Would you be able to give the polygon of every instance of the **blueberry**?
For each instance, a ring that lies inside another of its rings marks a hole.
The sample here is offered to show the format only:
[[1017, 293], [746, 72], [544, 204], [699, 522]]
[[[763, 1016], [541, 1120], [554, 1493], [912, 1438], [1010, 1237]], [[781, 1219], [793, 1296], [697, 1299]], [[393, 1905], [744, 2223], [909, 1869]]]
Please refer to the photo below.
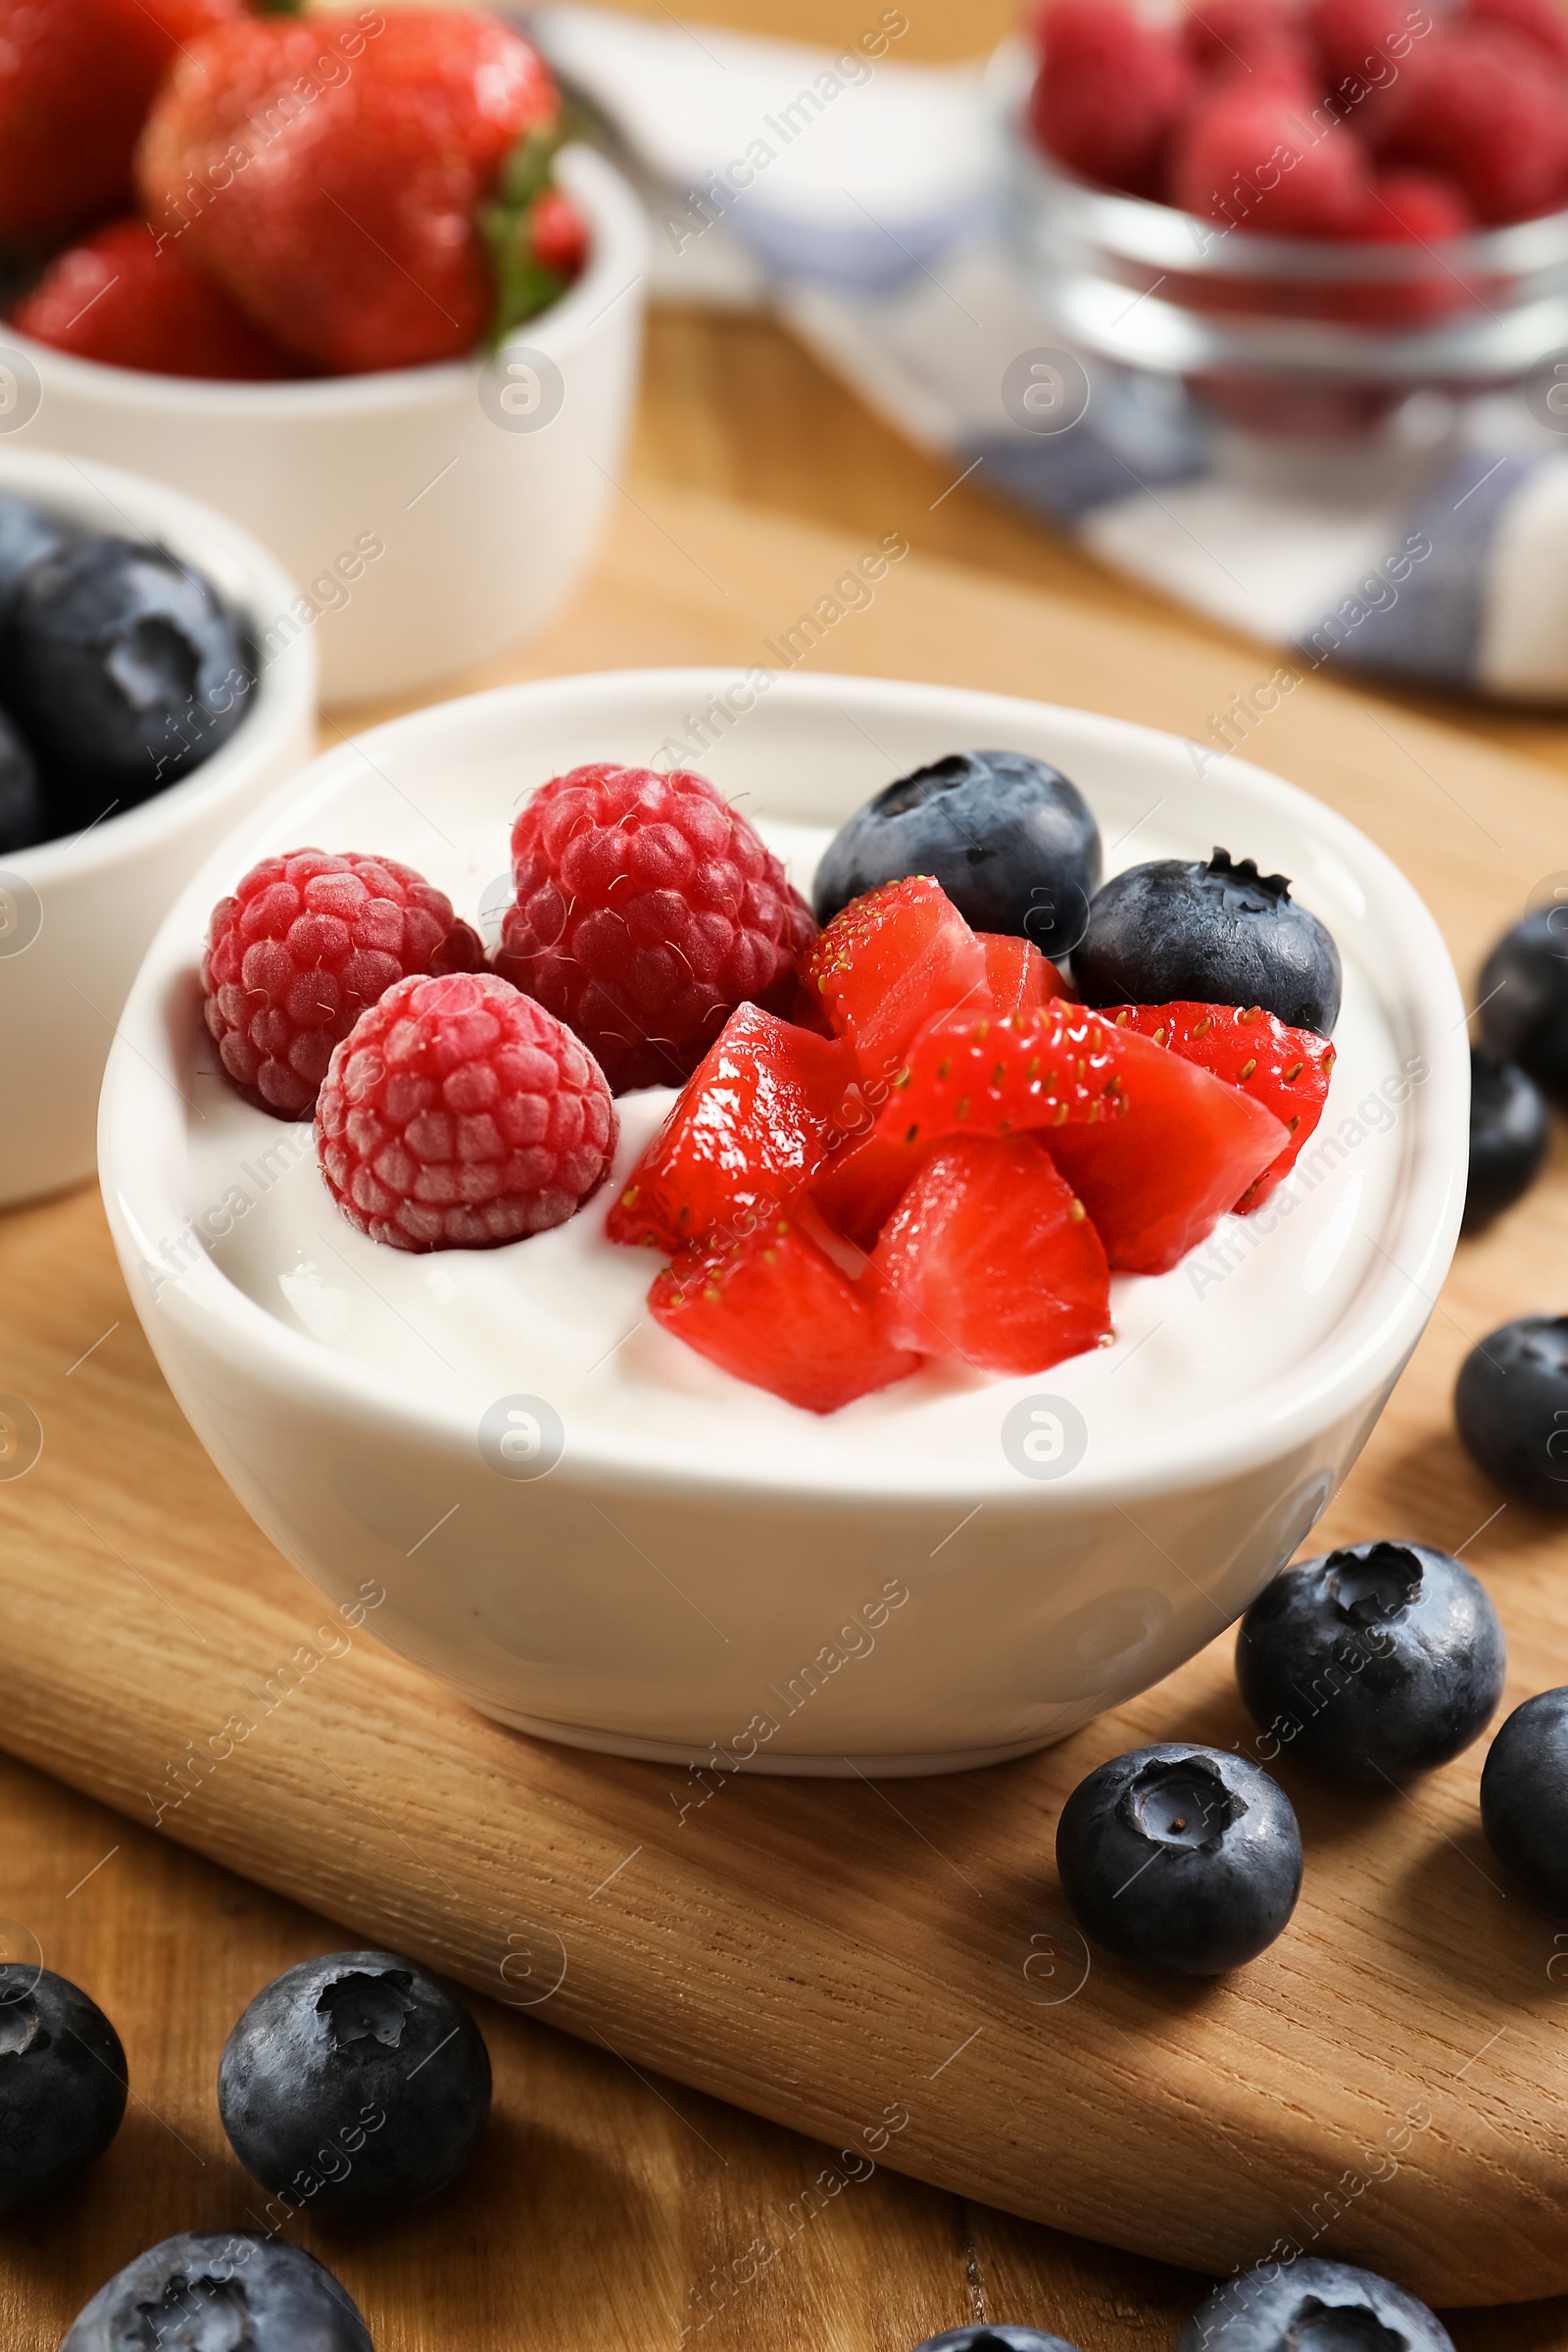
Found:
[[1187, 2323], [1178, 2341], [1177, 2352], [1455, 2352], [1450, 2337], [1426, 2306], [1376, 2273], [1303, 2256], [1287, 2265], [1268, 2264], [1230, 2280], [1211, 2294]]
[[1568, 906], [1555, 905], [1530, 912], [1500, 939], [1487, 959], [1478, 984], [1479, 1019], [1484, 1044], [1498, 1059], [1519, 1064], [1551, 1098], [1568, 1103]]
[[318, 2214], [369, 2216], [392, 2212], [437, 2194], [466, 2168], [483, 2129], [491, 2100], [491, 2070], [485, 2043], [471, 2016], [418, 1964], [381, 1951], [350, 1951], [321, 1956], [286, 1971], [254, 1997], [228, 2037], [219, 2069], [219, 2104], [222, 2124], [243, 2165], [269, 2189]]
[[209, 758], [240, 724], [252, 680], [235, 618], [208, 580], [158, 546], [95, 536], [76, 540], [33, 564], [23, 579], [0, 639], [0, 699], [33, 747], [53, 784], [67, 796], [73, 821], [88, 822], [114, 802], [127, 808], [164, 789]]
[[1537, 1694], [1517, 1707], [1504, 1722], [1491, 1744], [1480, 1781], [1482, 1830], [1494, 1855], [1531, 1898], [1548, 1912], [1568, 1916], [1568, 1689], [1559, 1688]]
[[1455, 1414], [1459, 1437], [1477, 1466], [1509, 1495], [1550, 1511], [1568, 1511], [1568, 1318], [1527, 1315], [1498, 1328], [1473, 1348], [1462, 1366], [1455, 1388]]
[[1396, 1782], [1446, 1763], [1479, 1737], [1501, 1696], [1506, 1665], [1505, 1642], [1495, 1610], [1481, 1584], [1451, 1555], [1415, 1544], [1373, 1542], [1336, 1550], [1285, 1571], [1251, 1603], [1239, 1628], [1235, 1665], [1241, 1695], [1260, 1730], [1273, 1733], [1296, 1755], [1346, 1780], [1372, 1784]]
[[1302, 1854], [1296, 1815], [1285, 1793], [1257, 1765], [1233, 1753], [1183, 1743], [1163, 1743], [1112, 1758], [1082, 1782], [1068, 1799], [1057, 1826], [1056, 1856], [1062, 1887], [1081, 1928], [1115, 1954], [1164, 1972], [1198, 1976], [1219, 1974], [1252, 1959], [1281, 1934], [1295, 1907], [1302, 1881]]
[[1285, 1023], [1331, 1036], [1340, 1010], [1343, 969], [1334, 941], [1322, 922], [1291, 898], [1289, 880], [1281, 875], [1260, 876], [1251, 858], [1235, 861], [1218, 847], [1207, 861], [1159, 860], [1127, 869], [1109, 879], [1092, 903], [1086, 934], [1073, 953], [1072, 975], [1085, 1001], [1093, 1006], [1192, 1001], [1261, 1006]]
[[1468, 1180], [1462, 1226], [1465, 1233], [1476, 1233], [1523, 1196], [1536, 1177], [1549, 1145], [1549, 1119], [1544, 1097], [1524, 1070], [1482, 1050], [1472, 1049]]
[[31, 754], [4, 712], [0, 710], [0, 857], [32, 846], [46, 836], [47, 822], [37, 767]]
[[311, 2255], [292, 2243], [251, 2230], [174, 2235], [140, 2255], [102, 2286], [74, 2321], [60, 2352], [374, 2352], [366, 2321], [342, 2284]]
[[26, 570], [44, 556], [55, 553], [76, 535], [74, 526], [18, 495], [0, 493], [0, 613], [9, 606]]
[[1051, 765], [1020, 752], [977, 751], [949, 755], [895, 781], [851, 817], [829, 845], [818, 866], [813, 891], [814, 911], [824, 924], [852, 900], [887, 882], [921, 873], [935, 878], [974, 930], [1027, 936], [1049, 958], [1064, 957], [1080, 936], [1102, 872], [1101, 839], [1094, 817], [1077, 787]]
[[0, 1964], [0, 2213], [9, 2213], [56, 2191], [104, 2153], [119, 2130], [127, 2100], [127, 2072], [124, 2052], [112, 2023], [86, 1994], [58, 1975], [20, 1963]]
[[916, 2352], [1076, 2352], [1076, 2348], [1058, 2336], [1024, 2328], [1007, 2325], [975, 2325], [944, 2332], [927, 2340], [916, 2348]]

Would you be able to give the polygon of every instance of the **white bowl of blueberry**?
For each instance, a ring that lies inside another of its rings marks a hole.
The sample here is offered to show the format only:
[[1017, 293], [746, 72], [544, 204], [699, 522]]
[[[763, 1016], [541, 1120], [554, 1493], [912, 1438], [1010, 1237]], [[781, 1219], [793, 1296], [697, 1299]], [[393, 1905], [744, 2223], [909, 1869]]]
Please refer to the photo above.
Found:
[[[1354, 1458], [1424, 1324], [1459, 1226], [1468, 1088], [1461, 998], [1440, 937], [1413, 890], [1372, 845], [1309, 797], [1235, 761], [1199, 781], [1179, 741], [1092, 714], [894, 682], [648, 672], [542, 682], [425, 710], [327, 756], [211, 861], [165, 923], [135, 989], [103, 1094], [102, 1183], [130, 1290], [174, 1391], [223, 1474], [280, 1548], [330, 1592], [373, 1572], [387, 1587], [382, 1636], [508, 1723], [597, 1747], [790, 1771], [942, 1770], [1036, 1747], [1169, 1671], [1240, 1612], [1298, 1545]], [[699, 776], [646, 764], [704, 705], [730, 714]]]
[[0, 1205], [49, 1193], [92, 1174], [97, 1092], [122, 1004], [159, 919], [184, 882], [235, 819], [309, 758], [314, 742], [316, 652], [304, 639], [264, 662], [258, 651], [265, 630], [294, 595], [287, 574], [251, 537], [207, 508], [132, 474], [7, 449], [0, 457], [0, 1089], [8, 1109], [0, 1146]]

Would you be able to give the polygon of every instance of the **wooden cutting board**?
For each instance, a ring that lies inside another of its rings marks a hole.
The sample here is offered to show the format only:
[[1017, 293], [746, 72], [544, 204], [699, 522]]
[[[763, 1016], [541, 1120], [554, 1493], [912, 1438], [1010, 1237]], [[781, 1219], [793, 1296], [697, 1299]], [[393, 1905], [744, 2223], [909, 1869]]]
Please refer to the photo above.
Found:
[[[1071, 2230], [1211, 2271], [1258, 2261], [1280, 2239], [1383, 2267], [1436, 2303], [1511, 2301], [1567, 2288], [1568, 1941], [1504, 1890], [1476, 1829], [1475, 1755], [1400, 1795], [1342, 1794], [1278, 1766], [1303, 1822], [1308, 1877], [1296, 1921], [1270, 1954], [1224, 1984], [1170, 1987], [1086, 1954], [1060, 1902], [1051, 1852], [1063, 1795], [1102, 1757], [1153, 1738], [1248, 1739], [1223, 1641], [1175, 1678], [1042, 1756], [983, 1774], [886, 1786], [694, 1778], [527, 1741], [483, 1721], [373, 1642], [373, 1615], [338, 1657], [309, 1647], [323, 1610], [240, 1511], [195, 1444], [156, 1372], [114, 1264], [97, 1200], [89, 1192], [0, 1219], [0, 1388], [37, 1413], [45, 1439], [36, 1466], [0, 1487], [0, 1742], [148, 1824], [170, 1792], [169, 1771], [300, 1648], [319, 1660], [196, 1794], [161, 1816], [162, 1833], [572, 2034], [827, 2141], [822, 2198], [862, 2157]], [[1568, 1243], [1568, 1158], [1559, 1143], [1547, 1179], [1494, 1235], [1463, 1248], [1426, 1339], [1320, 1540], [1402, 1534], [1464, 1551], [1498, 1600], [1512, 1644], [1509, 1702], [1568, 1676], [1568, 1609], [1555, 1528], [1490, 1491], [1455, 1448], [1446, 1399], [1464, 1349], [1500, 1319], [1545, 1302]], [[1411, 872], [1445, 925], [1463, 972], [1539, 879], [1568, 865], [1564, 788], [1547, 774], [1387, 706], [1304, 680], [1255, 731], [1250, 753], [1348, 812]], [[816, 662], [1074, 701], [1200, 736], [1275, 666], [1269, 656], [1150, 626], [1141, 630], [912, 556], [824, 639]], [[583, 604], [527, 662], [462, 681], [655, 662], [749, 660], [840, 576], [859, 546], [724, 505], [638, 493]]]

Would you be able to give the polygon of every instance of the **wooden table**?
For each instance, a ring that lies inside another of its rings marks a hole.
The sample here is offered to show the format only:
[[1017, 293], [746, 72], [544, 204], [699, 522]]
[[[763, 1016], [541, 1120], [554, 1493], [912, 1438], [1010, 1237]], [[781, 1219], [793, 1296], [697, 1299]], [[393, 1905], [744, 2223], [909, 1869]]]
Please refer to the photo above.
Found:
[[[832, 2346], [836, 2352], [904, 2352], [929, 2332], [981, 2317], [1053, 2327], [1092, 2352], [1167, 2347], [1196, 2296], [1193, 2277], [1026, 2225], [880, 2171], [844, 2190], [753, 2283], [736, 2283], [735, 2261], [818, 2173], [823, 2155], [811, 2144], [498, 2006], [477, 2004], [497, 2069], [498, 2116], [484, 2159], [463, 2189], [432, 2213], [352, 2241], [302, 2233], [359, 2295], [374, 2321], [379, 2352], [537, 2352], [592, 2342], [659, 2352], [701, 2341], [712, 2352]], [[113, 1984], [136, 2090], [122, 2135], [89, 2185], [48, 2213], [0, 2226], [0, 2342], [7, 2352], [54, 2352], [68, 2319], [112, 2269], [169, 2230], [240, 2220], [250, 2191], [219, 2130], [211, 2082], [222, 2034], [261, 1981], [335, 1939], [329, 1926], [21, 1765], [0, 1756], [1, 1912], [38, 1940], [50, 1965], [99, 1986]], [[671, 513], [660, 492], [712, 493], [870, 537], [901, 528], [918, 554], [956, 560], [1135, 623], [1164, 625], [1172, 675], [1189, 655], [1209, 696], [1256, 677], [1259, 653], [1111, 576], [894, 439], [784, 334], [759, 319], [658, 317], [624, 524], [637, 538], [641, 564], [668, 562], [671, 660], [690, 656], [679, 613], [684, 558], [674, 542], [658, 555]], [[1568, 721], [1391, 693], [1389, 719], [1403, 707], [1568, 768]], [[961, 56], [1001, 31], [1008, 11], [996, 0], [914, 0], [905, 56]], [[1568, 2348], [1568, 2303], [1454, 2318], [1460, 2352]], [[712, 12], [757, 28], [832, 39], [858, 32], [866, 11], [831, 0], [734, 0]], [[593, 665], [592, 634], [570, 621], [527, 658], [526, 669]], [[1152, 691], [1146, 677], [1129, 681], [1128, 711], [1143, 716]]]

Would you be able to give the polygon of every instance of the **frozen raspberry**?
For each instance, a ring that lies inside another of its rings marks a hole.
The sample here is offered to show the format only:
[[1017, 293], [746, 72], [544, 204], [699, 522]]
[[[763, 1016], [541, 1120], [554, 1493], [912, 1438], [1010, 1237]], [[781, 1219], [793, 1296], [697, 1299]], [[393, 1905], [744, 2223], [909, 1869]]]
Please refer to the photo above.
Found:
[[1038, 141], [1056, 160], [1088, 180], [1149, 196], [1156, 194], [1168, 135], [1196, 86], [1196, 72], [1173, 27], [1144, 20], [1125, 0], [1053, 0], [1037, 22], [1042, 67], [1029, 105], [1030, 125]]
[[604, 1075], [582, 1044], [549, 1012], [491, 972], [402, 979], [384, 993], [335, 1050], [317, 1103], [316, 1138], [324, 1180], [347, 1220], [372, 1239], [413, 1253], [443, 1248], [491, 1248], [564, 1224], [604, 1180], [615, 1148], [617, 1118]]
[[406, 864], [357, 852], [333, 854], [305, 849], [261, 860], [214, 909], [202, 971], [205, 1018], [230, 1081], [258, 1107], [292, 1120], [310, 1115], [332, 1052], [365, 1009], [409, 974], [466, 971], [482, 967], [485, 957], [476, 932], [455, 917], [449, 899]]
[[750, 1000], [787, 1016], [793, 1004], [797, 956], [815, 934], [816, 922], [754, 829], [698, 774], [595, 763], [556, 777], [539, 789], [513, 825], [512, 854], [515, 898], [505, 916], [496, 969], [572, 1028], [597, 1056], [614, 1092], [683, 1082], [692, 1074], [736, 1005]]
[[1331, 238], [1352, 233], [1366, 207], [1367, 162], [1363, 149], [1342, 122], [1322, 127], [1278, 91], [1254, 89], [1232, 82], [1223, 84], [1184, 123], [1176, 141], [1171, 170], [1171, 201], [1190, 214], [1222, 220], [1234, 226], [1272, 235]]
[[1493, 225], [1531, 218], [1552, 209], [1561, 198], [1568, 172], [1568, 111], [1560, 74], [1545, 67], [1538, 44], [1501, 24], [1446, 20], [1413, 50], [1380, 136], [1382, 161], [1446, 174], [1458, 183], [1481, 223]]

